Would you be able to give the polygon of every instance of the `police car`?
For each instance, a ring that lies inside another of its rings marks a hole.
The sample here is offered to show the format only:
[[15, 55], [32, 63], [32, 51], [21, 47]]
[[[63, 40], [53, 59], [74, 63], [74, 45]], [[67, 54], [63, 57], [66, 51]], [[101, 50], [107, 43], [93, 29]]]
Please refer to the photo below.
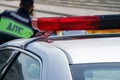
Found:
[[[113, 33], [109, 34], [93, 34], [81, 35], [53, 36], [49, 36], [48, 38], [41, 36], [28, 39], [19, 39], [11, 41], [5, 43], [0, 46], [0, 80], [120, 80], [120, 75], [119, 77], [120, 71], [120, 56], [119, 52], [120, 46], [120, 34], [118, 33]], [[45, 21], [52, 24], [51, 20], [46, 20], [46, 17], [44, 20]], [[90, 25], [93, 24], [90, 22], [86, 28], [88, 29], [88, 28], [89, 24], [91, 29], [91, 27], [95, 27]], [[50, 29], [50, 25], [49, 23], [49, 27], [46, 29], [48, 30]], [[70, 25], [66, 28], [72, 28]], [[76, 25], [80, 22], [79, 21], [74, 25], [78, 26]], [[67, 25], [68, 21], [67, 20], [67, 23], [62, 23]], [[91, 17], [89, 19], [91, 22]], [[47, 25], [45, 23], [44, 27]], [[66, 27], [63, 25], [64, 29]], [[43, 20], [43, 19], [40, 18], [40, 20]], [[55, 29], [59, 30], [56, 27]], [[108, 29], [108, 25], [106, 25], [107, 27]], [[80, 28], [77, 29], [81, 29], [81, 26]], [[42, 30], [45, 28], [40, 29]], [[118, 24], [114, 25], [117, 26], [117, 25]], [[51, 25], [51, 26], [55, 26], [53, 25]], [[97, 28], [98, 30], [98, 25]]]

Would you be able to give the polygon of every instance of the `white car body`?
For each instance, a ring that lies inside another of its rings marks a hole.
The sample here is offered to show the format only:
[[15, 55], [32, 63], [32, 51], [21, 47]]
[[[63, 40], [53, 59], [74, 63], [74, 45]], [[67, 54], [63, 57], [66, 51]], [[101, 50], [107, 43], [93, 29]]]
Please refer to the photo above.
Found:
[[[95, 63], [97, 63], [120, 62], [120, 56], [119, 52], [120, 46], [120, 38], [118, 37], [110, 37], [108, 38], [96, 38], [80, 39], [62, 40], [54, 40], [50, 43], [49, 43], [42, 41], [36, 41], [29, 39], [20, 39], [11, 41], [6, 43], [2, 45], [1, 44], [1, 48], [6, 47], [14, 47], [23, 49], [23, 53], [26, 50], [32, 52], [37, 55], [41, 58], [42, 69], [43, 70], [39, 72], [41, 73], [39, 80], [73, 80], [72, 74], [70, 69], [70, 65], [75, 64]], [[31, 41], [30, 43], [27, 42]], [[28, 43], [27, 45], [24, 44]]]

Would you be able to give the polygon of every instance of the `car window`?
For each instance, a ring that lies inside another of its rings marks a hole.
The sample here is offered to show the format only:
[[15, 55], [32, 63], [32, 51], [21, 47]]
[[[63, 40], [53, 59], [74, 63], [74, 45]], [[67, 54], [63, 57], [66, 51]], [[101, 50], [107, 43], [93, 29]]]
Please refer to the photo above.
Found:
[[[0, 51], [1, 55], [0, 53], [0, 61], [1, 59], [0, 63], [0, 67], [4, 66], [3, 65], [4, 64], [8, 61], [8, 62], [7, 65], [4, 65], [7, 66], [8, 64], [9, 63], [10, 63], [9, 67], [6, 67], [7, 68], [6, 71], [8, 72], [6, 72], [2, 69], [0, 70], [3, 70], [5, 74], [4, 80], [39, 80], [40, 76], [40, 65], [38, 61], [34, 58], [23, 53], [19, 52], [19, 56], [17, 52], [16, 54], [12, 52], [16, 52], [14, 51], [8, 51], [10, 52], [6, 51]], [[14, 54], [16, 55], [13, 56], [13, 54]], [[12, 55], [12, 58], [11, 56]]]
[[7, 66], [10, 61], [11, 59], [12, 61], [13, 54], [13, 50], [1, 50], [0, 53], [0, 76], [2, 72], [2, 70], [5, 68], [6, 64]]
[[120, 63], [118, 62], [112, 62], [108, 63], [93, 63], [95, 64], [91, 63], [80, 64], [76, 64], [70, 65], [72, 75], [73, 79], [74, 80], [120, 80], [120, 75], [119, 77], [120, 71]]
[[87, 70], [84, 72], [85, 80], [120, 80], [120, 75], [119, 77], [120, 72], [120, 68], [112, 68], [106, 69], [108, 68], [104, 69], [105, 68], [101, 69], [93, 69]]

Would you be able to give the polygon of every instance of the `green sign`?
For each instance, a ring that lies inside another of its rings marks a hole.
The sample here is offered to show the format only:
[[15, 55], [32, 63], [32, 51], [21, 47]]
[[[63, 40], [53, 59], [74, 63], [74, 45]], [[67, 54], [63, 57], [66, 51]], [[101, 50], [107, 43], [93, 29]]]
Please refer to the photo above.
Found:
[[28, 38], [32, 36], [33, 34], [33, 30], [29, 28], [29, 27], [19, 23], [18, 22], [8, 18], [2, 17], [0, 21], [0, 31], [4, 33], [7, 33], [14, 36], [22, 38]]

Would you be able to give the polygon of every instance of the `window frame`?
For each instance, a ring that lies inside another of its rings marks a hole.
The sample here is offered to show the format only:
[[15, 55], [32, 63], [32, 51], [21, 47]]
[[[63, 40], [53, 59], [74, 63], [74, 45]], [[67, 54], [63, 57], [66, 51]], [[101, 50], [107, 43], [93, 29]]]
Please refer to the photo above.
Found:
[[[26, 55], [29, 56], [38, 62], [40, 66], [39, 65], [40, 70], [39, 77], [40, 75], [39, 80], [42, 80], [42, 75], [43, 67], [43, 63], [41, 57], [34, 53], [28, 50], [23, 49], [23, 48], [11, 46], [8, 46], [0, 48], [0, 51], [9, 50], [7, 49], [12, 50], [14, 50]], [[6, 68], [4, 72], [8, 69]], [[4, 73], [3, 72], [3, 74], [4, 74]], [[6, 77], [6, 74], [5, 75]]]

